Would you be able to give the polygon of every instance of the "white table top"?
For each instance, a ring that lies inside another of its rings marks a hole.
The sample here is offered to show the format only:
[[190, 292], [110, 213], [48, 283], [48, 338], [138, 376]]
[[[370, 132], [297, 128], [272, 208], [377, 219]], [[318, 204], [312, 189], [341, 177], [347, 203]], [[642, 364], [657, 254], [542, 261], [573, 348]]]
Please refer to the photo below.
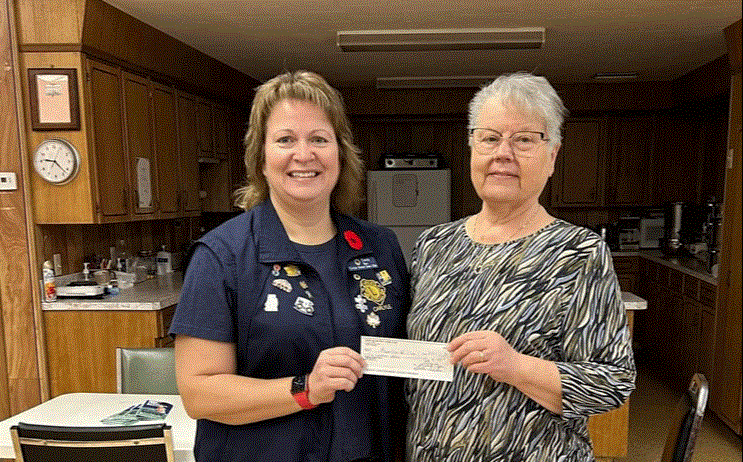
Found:
[[194, 462], [193, 450], [196, 427], [196, 421], [188, 416], [178, 395], [156, 395], [101, 393], [71, 393], [61, 395], [0, 422], [0, 458], [14, 459], [15, 456], [9, 430], [11, 426], [20, 422], [66, 426], [105, 426], [99, 421], [132, 405], [142, 403], [148, 399], [170, 403], [173, 407], [164, 421], [172, 427], [175, 462]]

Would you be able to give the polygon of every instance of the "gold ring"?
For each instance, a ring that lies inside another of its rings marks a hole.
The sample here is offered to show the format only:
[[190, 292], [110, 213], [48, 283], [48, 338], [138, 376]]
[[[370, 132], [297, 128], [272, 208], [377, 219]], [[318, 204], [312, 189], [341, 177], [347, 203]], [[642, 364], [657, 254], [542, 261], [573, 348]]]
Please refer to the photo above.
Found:
[[485, 359], [485, 355], [484, 351], [479, 351], [481, 360], [484, 360]]

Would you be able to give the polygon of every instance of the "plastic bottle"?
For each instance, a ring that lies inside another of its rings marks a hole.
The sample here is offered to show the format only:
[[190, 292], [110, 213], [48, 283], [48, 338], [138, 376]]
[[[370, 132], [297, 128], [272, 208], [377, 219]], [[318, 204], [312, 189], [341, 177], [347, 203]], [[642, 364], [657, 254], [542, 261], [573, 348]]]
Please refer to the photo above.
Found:
[[163, 275], [172, 272], [172, 256], [170, 252], [165, 252], [165, 245], [163, 245], [162, 250], [158, 252], [156, 257], [157, 263], [157, 275]]
[[53, 265], [50, 260], [46, 260], [43, 264], [42, 269], [43, 282], [44, 290], [44, 302], [50, 302], [55, 301], [57, 297], [54, 272]]
[[129, 272], [130, 260], [130, 256], [127, 250], [126, 242], [124, 239], [120, 239], [116, 247], [116, 270], [123, 272]]

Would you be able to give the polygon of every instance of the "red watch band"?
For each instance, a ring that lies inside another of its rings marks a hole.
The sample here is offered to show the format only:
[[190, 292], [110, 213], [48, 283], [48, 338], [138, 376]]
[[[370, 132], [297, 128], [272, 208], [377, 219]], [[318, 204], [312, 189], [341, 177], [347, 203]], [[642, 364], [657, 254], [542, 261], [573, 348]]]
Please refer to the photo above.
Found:
[[292, 395], [297, 403], [305, 410], [309, 410], [315, 408], [317, 405], [310, 403], [308, 396], [308, 391], [306, 390], [301, 392]]

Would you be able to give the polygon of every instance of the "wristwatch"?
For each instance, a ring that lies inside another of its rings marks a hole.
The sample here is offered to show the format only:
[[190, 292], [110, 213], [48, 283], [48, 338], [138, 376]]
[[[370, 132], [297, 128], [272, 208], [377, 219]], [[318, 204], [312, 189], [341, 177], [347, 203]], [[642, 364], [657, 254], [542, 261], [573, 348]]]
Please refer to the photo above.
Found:
[[300, 406], [302, 409], [307, 410], [315, 408], [317, 406], [309, 402], [308, 395], [307, 377], [306, 374], [304, 375], [295, 376], [292, 380], [291, 387], [291, 393], [295, 400]]

